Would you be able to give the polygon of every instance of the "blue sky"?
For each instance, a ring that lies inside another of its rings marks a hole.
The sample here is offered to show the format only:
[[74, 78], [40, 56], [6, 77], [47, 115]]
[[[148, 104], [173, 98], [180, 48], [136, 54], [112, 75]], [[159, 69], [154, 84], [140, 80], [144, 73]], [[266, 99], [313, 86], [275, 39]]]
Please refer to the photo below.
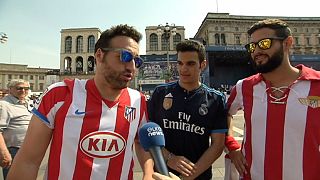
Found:
[[[193, 37], [208, 12], [229, 13], [233, 15], [266, 16], [293, 16], [320, 17], [319, 4], [318, 0], [291, 1], [271, 0], [260, 1], [254, 0], [163, 0], [159, 1], [147, 0], [71, 0], [54, 0], [50, 1], [42, 0], [0, 0], [0, 32], [5, 32], [8, 36], [8, 41], [4, 44], [0, 44], [0, 63], [24, 64], [30, 67], [36, 67], [59, 68], [60, 54], [60, 30], [65, 28], [92, 27], [97, 27], [102, 31], [116, 24], [128, 24], [134, 26], [144, 35], [146, 26], [170, 23], [185, 27], [186, 31], [186, 38]], [[145, 37], [140, 44], [140, 50], [141, 54], [145, 54]]]

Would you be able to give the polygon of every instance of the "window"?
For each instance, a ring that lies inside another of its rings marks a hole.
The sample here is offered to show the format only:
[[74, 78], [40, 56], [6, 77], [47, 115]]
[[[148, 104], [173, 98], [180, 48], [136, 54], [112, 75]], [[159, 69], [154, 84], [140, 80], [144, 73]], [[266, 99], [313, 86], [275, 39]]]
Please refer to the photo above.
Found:
[[293, 28], [293, 31], [296, 32], [297, 32], [297, 28]]
[[161, 50], [164, 51], [169, 50], [170, 45], [169, 38], [167, 38], [165, 34], [162, 34], [161, 39], [161, 43], [162, 47]]
[[82, 53], [83, 51], [83, 37], [82, 36], [78, 36], [77, 39], [77, 47], [76, 52], [78, 53]]
[[311, 45], [310, 40], [310, 38], [308, 37], [306, 37], [306, 45]]
[[71, 53], [72, 45], [72, 39], [69, 35], [67, 38], [66, 36], [65, 43], [65, 53]]
[[235, 37], [235, 43], [236, 45], [240, 45], [240, 37], [241, 36], [237, 35]]
[[309, 30], [310, 29], [306, 28], [306, 32], [309, 32]]
[[44, 84], [43, 83], [39, 83], [39, 89], [41, 92], [44, 88]]
[[219, 34], [215, 34], [215, 45], [220, 45], [220, 38]]
[[94, 58], [95, 57], [91, 56], [88, 58], [88, 72], [93, 72], [94, 70]]
[[71, 72], [72, 68], [72, 59], [70, 57], [66, 57], [64, 60], [65, 64], [65, 71], [67, 72]]
[[34, 83], [30, 83], [30, 90], [34, 90]]
[[215, 27], [215, 30], [218, 31], [220, 29], [217, 27]]
[[33, 75], [30, 75], [30, 80], [33, 80], [34, 79]]
[[19, 79], [23, 79], [23, 75], [19, 75]]
[[318, 37], [318, 45], [320, 45], [320, 37]]
[[239, 27], [235, 27], [235, 31], [239, 31]]
[[299, 45], [299, 38], [297, 37], [293, 38], [295, 39], [295, 44], [298, 45]]
[[78, 57], [76, 60], [76, 72], [83, 72], [83, 58], [82, 57]]
[[39, 76], [39, 80], [44, 80], [44, 76]]
[[222, 45], [226, 45], [226, 39], [225, 34], [221, 34], [221, 43]]
[[176, 45], [181, 42], [181, 36], [178, 32], [177, 34], [173, 36], [173, 45], [175, 49], [176, 47]]
[[224, 27], [221, 27], [221, 31], [224, 31]]
[[92, 35], [88, 37], [88, 52], [90, 53], [94, 53], [95, 47], [95, 37]]
[[154, 33], [153, 32], [150, 36], [150, 50], [153, 51], [157, 51], [158, 49], [158, 36]]
[[10, 73], [8, 76], [9, 81], [10, 80], [12, 79], [12, 75]]

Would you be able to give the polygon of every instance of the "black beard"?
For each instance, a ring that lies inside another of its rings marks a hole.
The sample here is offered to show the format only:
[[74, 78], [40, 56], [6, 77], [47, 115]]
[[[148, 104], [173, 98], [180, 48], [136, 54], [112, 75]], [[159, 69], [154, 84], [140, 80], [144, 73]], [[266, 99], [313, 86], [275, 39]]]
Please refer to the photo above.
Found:
[[251, 59], [253, 61], [252, 64], [254, 69], [259, 73], [267, 73], [271, 72], [280, 66], [283, 60], [284, 54], [283, 56], [283, 52], [280, 48], [279, 51], [278, 51], [272, 55], [266, 63], [261, 65], [257, 65], [255, 61]]

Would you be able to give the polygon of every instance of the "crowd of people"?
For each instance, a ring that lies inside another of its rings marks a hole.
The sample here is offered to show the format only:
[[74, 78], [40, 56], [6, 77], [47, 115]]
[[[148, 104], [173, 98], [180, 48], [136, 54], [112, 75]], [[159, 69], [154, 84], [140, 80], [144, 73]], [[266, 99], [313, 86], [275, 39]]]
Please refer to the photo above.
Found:
[[[256, 74], [241, 80], [231, 89], [229, 98], [223, 93], [200, 82], [200, 75], [207, 65], [205, 46], [196, 40], [186, 40], [176, 44], [178, 80], [157, 86], [151, 94], [144, 94], [128, 87], [142, 61], [139, 55], [139, 42], [142, 36], [135, 28], [127, 25], [117, 25], [103, 32], [95, 45], [96, 72], [92, 80], [67, 80], [51, 85], [34, 104], [32, 111], [28, 107], [27, 97], [30, 87], [29, 81], [19, 79], [10, 81], [8, 85], [9, 94], [0, 100], [0, 165], [3, 169], [4, 178], [9, 180], [36, 179], [40, 164], [50, 143], [49, 159], [45, 179], [133, 179], [133, 158], [134, 148], [143, 172], [143, 179], [172, 180], [187, 179], [208, 180], [213, 178], [211, 167], [225, 149], [227, 153], [225, 180], [243, 179], [248, 180], [294, 179], [313, 180], [319, 179], [318, 170], [320, 166], [320, 73], [303, 65], [292, 66], [289, 59], [290, 49], [293, 43], [293, 36], [287, 23], [278, 19], [266, 19], [253, 24], [248, 32], [250, 42], [245, 47], [251, 56], [252, 64], [256, 70]], [[161, 175], [154, 167], [152, 156], [142, 148], [137, 134], [140, 127], [149, 121], [157, 123], [162, 129], [166, 144], [162, 151], [165, 162], [170, 172], [169, 176]], [[234, 138], [232, 131], [232, 116], [240, 110], [244, 110], [245, 128], [244, 139], [241, 146]]]

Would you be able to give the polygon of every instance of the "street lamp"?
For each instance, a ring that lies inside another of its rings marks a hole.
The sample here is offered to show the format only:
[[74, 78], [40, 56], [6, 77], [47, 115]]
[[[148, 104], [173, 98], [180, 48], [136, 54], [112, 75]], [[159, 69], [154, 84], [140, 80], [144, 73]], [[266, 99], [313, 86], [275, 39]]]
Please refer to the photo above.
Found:
[[0, 41], [1, 43], [5, 43], [8, 39], [8, 37], [6, 33], [2, 32], [0, 32]]
[[176, 35], [177, 28], [176, 30], [175, 24], [173, 24], [169, 25], [167, 22], [165, 26], [164, 26], [160, 24], [157, 28], [158, 35], [161, 35], [161, 39], [162, 38], [162, 34], [165, 39], [167, 44], [166, 43], [167, 57], [167, 76], [166, 78], [169, 82], [170, 76], [170, 67], [169, 56], [170, 42], [170, 38], [171, 34], [172, 36]]

